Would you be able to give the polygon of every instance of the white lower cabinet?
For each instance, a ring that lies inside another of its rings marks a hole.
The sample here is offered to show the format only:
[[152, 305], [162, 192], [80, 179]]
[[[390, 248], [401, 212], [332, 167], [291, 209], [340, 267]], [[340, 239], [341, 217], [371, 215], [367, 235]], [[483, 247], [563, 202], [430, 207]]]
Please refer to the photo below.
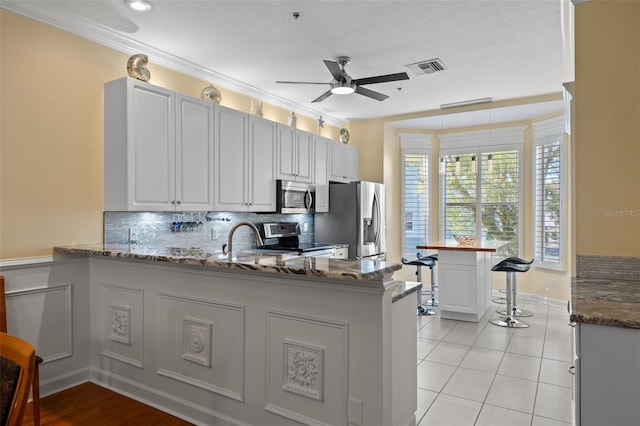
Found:
[[215, 160], [216, 165], [215, 184], [215, 204], [214, 209], [220, 211], [253, 211], [264, 212], [275, 211], [276, 205], [276, 187], [274, 178], [276, 130], [276, 123], [228, 108], [216, 106], [216, 114]]
[[577, 356], [575, 367], [576, 379], [574, 385], [576, 389], [574, 397], [576, 410], [575, 416], [578, 426], [599, 426], [606, 425], [617, 426], [640, 425], [640, 330], [627, 328], [578, 323], [576, 329], [577, 337], [575, 341]]
[[124, 78], [104, 84], [104, 211], [162, 211], [181, 210], [204, 211], [213, 209], [213, 126], [212, 107], [210, 103], [173, 92], [138, 80]]

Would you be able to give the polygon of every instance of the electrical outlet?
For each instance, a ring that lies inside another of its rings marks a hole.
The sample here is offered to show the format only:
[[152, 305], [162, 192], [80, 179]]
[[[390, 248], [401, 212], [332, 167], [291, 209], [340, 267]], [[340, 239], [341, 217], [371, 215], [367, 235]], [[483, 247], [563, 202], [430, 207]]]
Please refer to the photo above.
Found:
[[557, 287], [556, 280], [557, 279], [552, 279], [550, 280], [551, 288], [555, 288]]
[[218, 238], [218, 230], [214, 228], [211, 228], [211, 240], [217, 240]]
[[138, 238], [138, 228], [135, 226], [131, 227], [129, 227], [129, 244], [137, 244]]

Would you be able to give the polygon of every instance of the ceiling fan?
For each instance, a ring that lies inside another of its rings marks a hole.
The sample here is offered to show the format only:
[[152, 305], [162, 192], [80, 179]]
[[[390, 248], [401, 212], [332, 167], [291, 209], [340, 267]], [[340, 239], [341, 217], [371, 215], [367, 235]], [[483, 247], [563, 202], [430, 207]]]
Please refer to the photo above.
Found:
[[345, 65], [350, 64], [351, 58], [347, 56], [338, 56], [335, 61], [323, 60], [329, 70], [333, 78], [329, 83], [311, 82], [277, 81], [275, 83], [286, 84], [326, 84], [330, 85], [330, 89], [311, 102], [320, 102], [327, 98], [333, 94], [346, 94], [357, 93], [379, 101], [385, 100], [389, 96], [360, 86], [371, 84], [404, 80], [409, 79], [408, 75], [404, 72], [358, 79], [352, 79], [345, 70]]

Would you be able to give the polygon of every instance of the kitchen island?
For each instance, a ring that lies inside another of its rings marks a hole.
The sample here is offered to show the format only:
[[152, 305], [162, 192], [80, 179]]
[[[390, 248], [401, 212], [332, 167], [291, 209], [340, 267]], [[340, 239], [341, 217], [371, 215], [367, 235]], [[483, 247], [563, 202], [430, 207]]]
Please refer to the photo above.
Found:
[[572, 278], [570, 310], [570, 319], [575, 327], [573, 334], [573, 352], [574, 364], [571, 370], [574, 374], [575, 380], [574, 384], [575, 424], [585, 426], [608, 425], [640, 425], [640, 345], [640, 281], [582, 277]]
[[227, 256], [196, 248], [186, 249], [107, 245], [55, 247], [56, 258], [86, 257], [90, 268], [91, 379], [192, 422], [210, 425], [246, 424], [261, 425], [415, 425], [417, 377], [416, 372], [415, 297], [405, 297], [418, 291], [420, 284], [394, 281], [392, 274], [402, 266], [381, 261], [351, 261], [249, 251]]
[[454, 240], [445, 240], [417, 246], [419, 250], [425, 249], [438, 250], [438, 264], [439, 306], [441, 318], [475, 322], [479, 322], [491, 306], [492, 281], [491, 276], [491, 255], [507, 243], [503, 241], [488, 241], [484, 240], [474, 241], [467, 244], [460, 244]]

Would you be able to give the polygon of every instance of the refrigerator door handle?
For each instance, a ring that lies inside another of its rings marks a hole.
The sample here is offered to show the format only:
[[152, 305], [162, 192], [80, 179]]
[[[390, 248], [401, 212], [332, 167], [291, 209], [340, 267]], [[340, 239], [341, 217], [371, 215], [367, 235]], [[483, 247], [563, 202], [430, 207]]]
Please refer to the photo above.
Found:
[[380, 229], [381, 225], [380, 218], [381, 217], [380, 213], [380, 205], [378, 196], [377, 192], [374, 192], [373, 205], [373, 218], [374, 223], [375, 231], [374, 239], [376, 248], [378, 248], [380, 244]]

